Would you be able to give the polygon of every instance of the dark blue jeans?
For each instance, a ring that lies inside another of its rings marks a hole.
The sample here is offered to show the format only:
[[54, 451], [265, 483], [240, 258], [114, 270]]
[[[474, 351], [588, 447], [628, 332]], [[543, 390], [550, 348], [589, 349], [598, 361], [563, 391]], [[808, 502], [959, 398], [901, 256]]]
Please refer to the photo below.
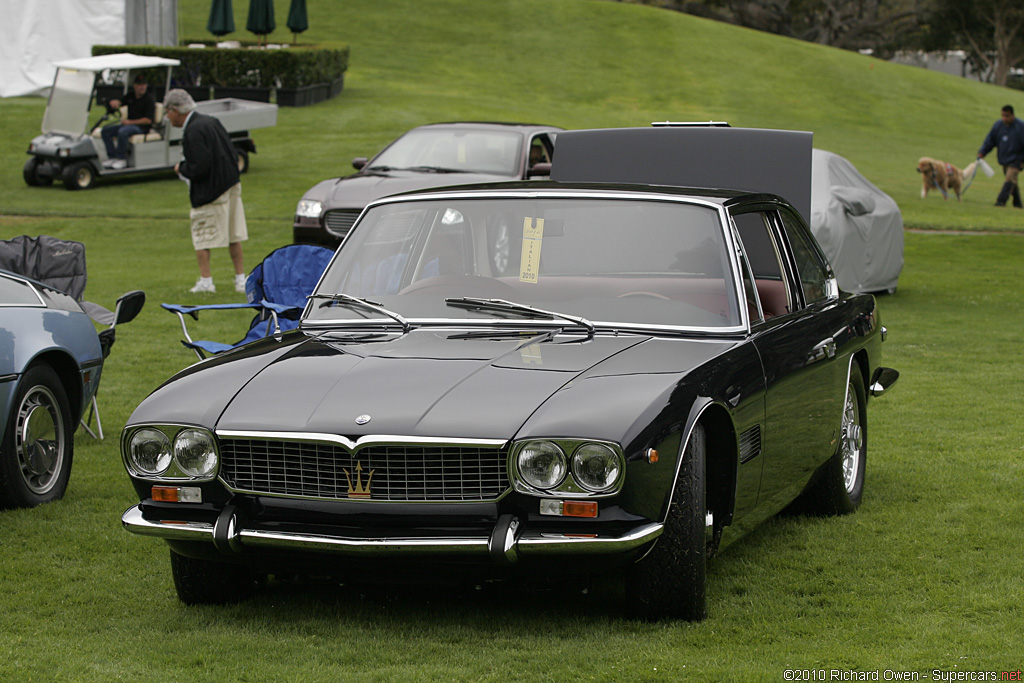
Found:
[[124, 125], [116, 124], [107, 126], [102, 129], [101, 134], [109, 158], [114, 159], [127, 159], [128, 139], [133, 135], [140, 134], [143, 132], [142, 128], [136, 125]]

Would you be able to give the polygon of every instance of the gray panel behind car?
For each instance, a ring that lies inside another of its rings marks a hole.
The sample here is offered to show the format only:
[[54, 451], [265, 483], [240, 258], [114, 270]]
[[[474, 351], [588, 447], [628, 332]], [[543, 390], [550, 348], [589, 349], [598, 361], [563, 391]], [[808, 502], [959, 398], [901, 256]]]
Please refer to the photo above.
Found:
[[558, 135], [551, 176], [556, 181], [646, 184], [766, 192], [782, 196], [794, 205], [809, 224], [810, 216], [812, 150], [813, 133], [808, 132], [702, 126], [670, 127], [602, 129], [567, 131]]

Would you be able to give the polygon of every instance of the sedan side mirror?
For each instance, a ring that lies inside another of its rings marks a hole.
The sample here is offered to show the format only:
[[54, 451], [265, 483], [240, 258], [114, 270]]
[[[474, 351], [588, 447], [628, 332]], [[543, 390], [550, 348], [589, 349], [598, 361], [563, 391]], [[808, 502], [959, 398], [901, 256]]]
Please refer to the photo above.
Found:
[[362, 170], [367, 164], [369, 160], [365, 157], [357, 157], [352, 160], [352, 166], [357, 170]]
[[539, 162], [530, 167], [527, 174], [527, 178], [542, 177], [550, 177], [552, 165], [550, 162]]

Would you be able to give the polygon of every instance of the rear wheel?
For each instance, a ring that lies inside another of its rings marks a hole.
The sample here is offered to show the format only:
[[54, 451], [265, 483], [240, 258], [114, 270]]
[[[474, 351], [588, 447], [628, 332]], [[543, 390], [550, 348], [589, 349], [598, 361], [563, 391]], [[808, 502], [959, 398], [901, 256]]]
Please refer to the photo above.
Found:
[[72, 466], [74, 424], [65, 390], [54, 370], [47, 365], [37, 365], [24, 373], [13, 401], [0, 454], [0, 507], [30, 507], [60, 499], [66, 491]]
[[851, 369], [843, 410], [839, 440], [836, 451], [819, 473], [816, 482], [797, 499], [792, 507], [797, 512], [822, 516], [846, 514], [858, 509], [862, 499], [864, 488], [867, 446], [867, 429], [866, 400], [863, 376], [855, 362]]
[[172, 550], [170, 555], [173, 580], [179, 600], [187, 604], [222, 604], [241, 601], [252, 596], [258, 586], [257, 578], [248, 568], [239, 565], [194, 558], [178, 554]]
[[699, 424], [694, 427], [683, 455], [683, 460], [663, 532], [647, 556], [628, 570], [626, 578], [627, 609], [634, 616], [644, 619], [680, 618], [692, 621], [703, 620], [706, 616], [706, 572], [707, 552], [711, 539], [709, 520], [705, 497], [706, 441], [703, 426]]
[[70, 190], [87, 189], [93, 185], [96, 175], [95, 170], [89, 162], [85, 161], [79, 161], [65, 167], [62, 172], [62, 180], [65, 187]]
[[238, 170], [240, 174], [246, 173], [249, 167], [249, 153], [245, 149], [236, 149]]

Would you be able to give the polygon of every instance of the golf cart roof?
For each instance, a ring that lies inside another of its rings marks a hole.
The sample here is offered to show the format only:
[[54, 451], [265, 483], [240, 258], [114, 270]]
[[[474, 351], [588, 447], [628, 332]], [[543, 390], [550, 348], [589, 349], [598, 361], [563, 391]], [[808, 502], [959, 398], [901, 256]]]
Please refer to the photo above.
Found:
[[129, 69], [138, 69], [168, 66], [176, 66], [180, 64], [180, 60], [151, 56], [145, 56], [128, 53], [119, 53], [83, 58], [65, 60], [53, 63], [56, 67], [70, 69], [95, 72], [99, 72], [108, 69], [120, 70]]

